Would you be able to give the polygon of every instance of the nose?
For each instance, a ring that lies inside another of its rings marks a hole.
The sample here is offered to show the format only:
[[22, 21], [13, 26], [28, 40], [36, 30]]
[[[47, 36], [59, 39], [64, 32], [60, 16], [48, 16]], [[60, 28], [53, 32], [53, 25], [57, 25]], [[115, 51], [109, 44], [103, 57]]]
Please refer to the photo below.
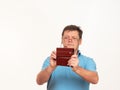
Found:
[[68, 41], [71, 42], [72, 40], [72, 38], [69, 38]]

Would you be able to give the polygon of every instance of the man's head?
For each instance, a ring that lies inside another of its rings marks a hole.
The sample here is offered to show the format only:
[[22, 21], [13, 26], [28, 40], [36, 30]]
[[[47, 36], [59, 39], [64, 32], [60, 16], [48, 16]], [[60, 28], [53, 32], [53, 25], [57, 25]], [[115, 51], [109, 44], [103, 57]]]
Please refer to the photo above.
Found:
[[74, 25], [70, 25], [66, 26], [63, 30], [62, 35], [62, 43], [64, 47], [69, 48], [74, 48], [76, 52], [78, 50], [79, 46], [81, 43], [82, 38], [82, 34], [83, 32], [82, 31], [78, 26]]

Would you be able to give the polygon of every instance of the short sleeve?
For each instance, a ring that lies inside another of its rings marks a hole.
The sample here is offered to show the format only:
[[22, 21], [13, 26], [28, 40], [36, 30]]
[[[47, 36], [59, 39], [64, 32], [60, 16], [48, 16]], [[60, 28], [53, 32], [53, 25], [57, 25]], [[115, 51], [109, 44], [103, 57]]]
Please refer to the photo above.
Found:
[[49, 66], [50, 62], [50, 58], [48, 57], [47, 57], [44, 62], [42, 68], [42, 70]]
[[92, 71], [96, 71], [96, 65], [95, 61], [91, 58], [87, 60], [86, 67], [84, 67], [88, 70]]

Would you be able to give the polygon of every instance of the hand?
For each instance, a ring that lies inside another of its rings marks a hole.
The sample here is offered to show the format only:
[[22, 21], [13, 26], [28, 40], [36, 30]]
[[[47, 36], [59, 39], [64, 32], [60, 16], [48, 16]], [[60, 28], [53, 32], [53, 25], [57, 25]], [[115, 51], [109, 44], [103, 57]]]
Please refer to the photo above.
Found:
[[51, 54], [50, 59], [50, 65], [53, 69], [54, 68], [58, 65], [56, 65], [56, 59], [55, 61], [56, 57], [56, 52], [54, 50]]
[[68, 61], [68, 65], [72, 67], [73, 68], [78, 67], [79, 62], [78, 57], [78, 56], [74, 54], [75, 55], [72, 55], [70, 60]]

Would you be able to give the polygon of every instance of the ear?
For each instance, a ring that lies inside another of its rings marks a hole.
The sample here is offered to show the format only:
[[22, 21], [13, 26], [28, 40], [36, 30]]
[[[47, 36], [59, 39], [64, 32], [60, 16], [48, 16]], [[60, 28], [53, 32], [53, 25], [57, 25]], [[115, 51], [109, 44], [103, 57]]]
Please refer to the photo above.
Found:
[[61, 36], [61, 44], [63, 44], [63, 40]]
[[63, 41], [61, 41], [61, 44], [63, 44]]
[[61, 41], [60, 47], [63, 47], [63, 42]]
[[79, 40], [79, 45], [83, 44], [82, 43], [82, 39]]

